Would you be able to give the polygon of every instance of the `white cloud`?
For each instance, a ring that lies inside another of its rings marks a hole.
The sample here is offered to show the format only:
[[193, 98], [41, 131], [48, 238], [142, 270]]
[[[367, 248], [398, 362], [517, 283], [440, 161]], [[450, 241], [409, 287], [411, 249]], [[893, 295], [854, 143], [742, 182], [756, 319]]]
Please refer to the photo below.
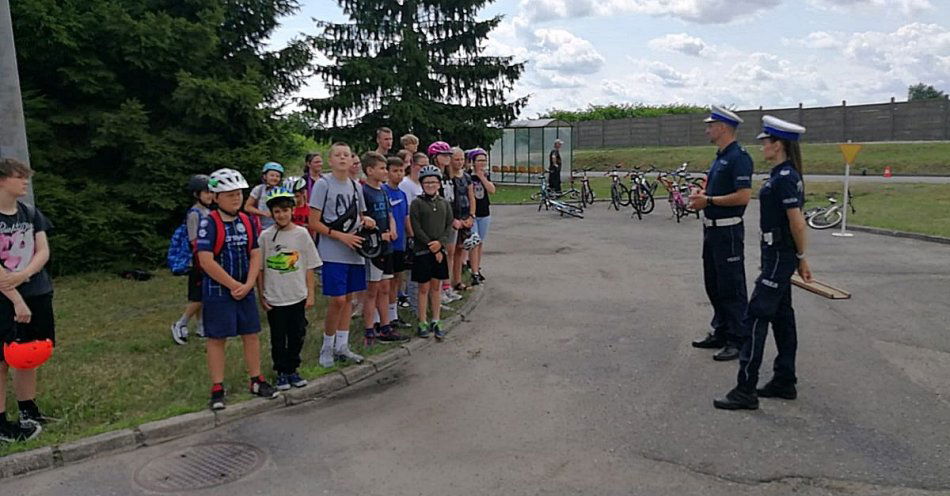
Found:
[[844, 45], [841, 33], [830, 33], [822, 31], [809, 33], [806, 37], [799, 39], [795, 39], [783, 38], [782, 43], [786, 46], [801, 47], [815, 49], [827, 49], [842, 48]]
[[689, 79], [689, 76], [678, 71], [672, 67], [662, 62], [653, 61], [648, 64], [648, 71], [659, 78], [665, 86], [672, 87], [682, 87], [687, 85]]
[[603, 66], [605, 59], [593, 46], [590, 42], [563, 29], [539, 29], [534, 31], [536, 52], [535, 63], [539, 69], [556, 71], [568, 74], [589, 74], [597, 71]]
[[858, 64], [873, 68], [884, 73], [883, 75], [910, 84], [920, 81], [947, 86], [950, 82], [950, 29], [934, 24], [910, 23], [891, 33], [872, 32], [856, 33], [851, 36], [844, 51], [845, 55]]
[[809, 3], [817, 7], [829, 10], [838, 11], [858, 11], [870, 8], [889, 11], [898, 10], [905, 15], [913, 15], [934, 8], [929, 0], [809, 0]]
[[663, 50], [682, 53], [694, 56], [699, 56], [710, 47], [700, 38], [691, 36], [685, 33], [669, 34], [662, 37], [651, 39], [648, 44], [650, 48], [657, 50]]
[[[781, 0], [605, 0], [601, 1], [589, 0], [522, 0], [520, 4], [521, 11], [520, 15], [532, 22], [545, 21], [555, 19], [586, 17], [602, 17], [626, 14], [641, 14], [662, 17], [671, 17], [702, 24], [721, 24], [748, 17], [781, 4]], [[908, 2], [924, 2], [928, 0], [902, 0]]]
[[577, 76], [565, 76], [549, 71], [536, 71], [531, 78], [531, 82], [534, 87], [542, 89], [575, 88], [580, 88], [586, 86], [585, 81]]

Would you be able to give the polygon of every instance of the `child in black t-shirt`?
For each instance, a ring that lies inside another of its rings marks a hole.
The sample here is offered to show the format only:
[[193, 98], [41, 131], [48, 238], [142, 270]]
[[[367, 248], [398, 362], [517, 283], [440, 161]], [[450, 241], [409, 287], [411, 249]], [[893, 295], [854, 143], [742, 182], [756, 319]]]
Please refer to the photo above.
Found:
[[[0, 339], [4, 346], [4, 353], [0, 357], [0, 442], [26, 441], [37, 436], [48, 419], [41, 414], [35, 402], [37, 375], [36, 367], [48, 358], [55, 340], [54, 317], [52, 306], [53, 289], [50, 277], [44, 268], [50, 253], [46, 232], [51, 228], [49, 222], [40, 211], [17, 200], [26, 194], [33, 171], [25, 164], [16, 159], [0, 159], [0, 266]], [[19, 411], [19, 423], [15, 423], [6, 417], [5, 403], [7, 375], [10, 368], [14, 369], [13, 379]], [[25, 347], [26, 342], [37, 346]]]

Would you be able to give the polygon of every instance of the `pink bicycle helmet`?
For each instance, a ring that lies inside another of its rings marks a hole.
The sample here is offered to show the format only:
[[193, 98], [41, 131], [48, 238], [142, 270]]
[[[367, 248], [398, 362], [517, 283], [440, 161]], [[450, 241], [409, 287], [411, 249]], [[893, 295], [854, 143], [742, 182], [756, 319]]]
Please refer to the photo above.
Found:
[[431, 157], [442, 154], [452, 154], [452, 150], [450, 145], [443, 141], [436, 141], [429, 145], [427, 150], [427, 154]]

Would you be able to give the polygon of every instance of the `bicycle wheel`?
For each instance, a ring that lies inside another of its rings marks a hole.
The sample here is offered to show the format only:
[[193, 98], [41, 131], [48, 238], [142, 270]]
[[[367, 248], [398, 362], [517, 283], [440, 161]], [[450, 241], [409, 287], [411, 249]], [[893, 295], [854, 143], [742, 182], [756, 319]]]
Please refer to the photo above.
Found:
[[559, 203], [554, 204], [554, 209], [560, 213], [568, 215], [577, 218], [583, 218], [583, 212], [578, 208], [567, 204]]
[[834, 208], [826, 209], [813, 215], [807, 219], [807, 224], [811, 227], [818, 230], [827, 229], [837, 226], [842, 220], [843, 216], [839, 208], [833, 207]]
[[582, 197], [582, 202], [586, 204], [593, 205], [595, 196], [593, 191], [586, 182], [583, 186]]
[[631, 190], [622, 184], [619, 184], [620, 194], [620, 206], [631, 206], [632, 199], [631, 196]]
[[611, 207], [618, 211], [619, 211], [621, 203], [620, 192], [618, 187], [616, 184], [611, 186]]
[[634, 186], [630, 191], [630, 196], [631, 200], [630, 204], [633, 209], [633, 213], [631, 214], [631, 218], [635, 216], [638, 220], [642, 220], [641, 204], [640, 199], [640, 190], [639, 186]]
[[639, 188], [640, 210], [644, 214], [649, 214], [654, 210], [655, 206], [655, 200], [651, 191], [646, 187], [642, 186]]

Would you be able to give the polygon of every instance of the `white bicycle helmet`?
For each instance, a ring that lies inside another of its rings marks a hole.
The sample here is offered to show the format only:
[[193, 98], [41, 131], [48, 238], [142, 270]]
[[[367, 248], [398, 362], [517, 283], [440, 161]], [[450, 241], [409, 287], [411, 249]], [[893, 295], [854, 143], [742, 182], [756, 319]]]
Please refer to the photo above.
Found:
[[209, 190], [214, 193], [221, 193], [248, 188], [249, 186], [247, 182], [241, 173], [233, 169], [228, 168], [225, 168], [214, 171], [210, 176], [209, 183]]
[[291, 192], [295, 192], [306, 189], [307, 184], [305, 179], [303, 177], [295, 176], [290, 176], [285, 178], [283, 182], [283, 187], [291, 191]]
[[470, 250], [481, 244], [482, 241], [480, 237], [477, 232], [472, 231], [470, 235], [463, 242], [463, 250]]
[[429, 177], [436, 177], [442, 180], [442, 171], [437, 167], [433, 165], [428, 165], [420, 169], [419, 176], [420, 184], [423, 179]]

